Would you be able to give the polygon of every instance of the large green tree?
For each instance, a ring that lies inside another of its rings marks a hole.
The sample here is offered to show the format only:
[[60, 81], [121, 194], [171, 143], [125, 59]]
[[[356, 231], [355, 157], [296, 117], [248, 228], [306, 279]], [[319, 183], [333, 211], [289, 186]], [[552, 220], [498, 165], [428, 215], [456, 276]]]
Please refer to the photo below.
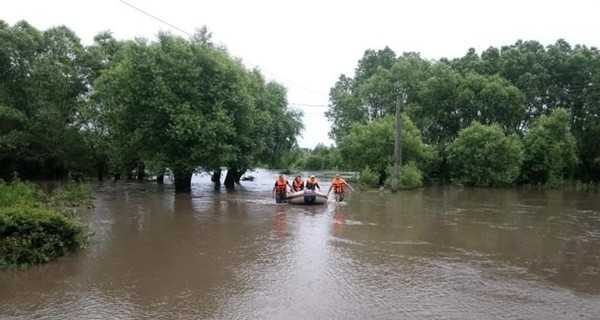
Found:
[[90, 89], [86, 84], [82, 59], [85, 54], [85, 50], [77, 36], [69, 29], [63, 26], [54, 27], [41, 32], [23, 20], [11, 27], [0, 20], [0, 91], [0, 159], [0, 175], [6, 177], [14, 171], [27, 178], [43, 178], [48, 179], [64, 177], [67, 173], [84, 174], [89, 170], [85, 158], [87, 152], [78, 127], [75, 122], [81, 98]]
[[451, 168], [452, 178], [463, 184], [475, 186], [499, 186], [513, 183], [519, 175], [523, 157], [523, 145], [519, 137], [515, 134], [506, 136], [499, 125], [485, 125], [475, 122], [470, 126], [461, 130], [457, 139], [448, 146], [448, 162]]
[[[295, 144], [295, 139], [301, 128], [300, 114], [287, 109], [284, 87], [274, 83], [266, 83], [258, 71], [247, 71], [239, 61], [234, 59], [223, 49], [212, 44], [207, 36], [198, 36], [188, 40], [161, 33], [155, 43], [142, 40], [131, 41], [123, 45], [114, 63], [96, 81], [97, 94], [96, 99], [104, 107], [112, 157], [124, 163], [138, 159], [156, 168], [168, 168], [174, 172], [176, 191], [187, 191], [191, 190], [191, 176], [196, 170], [218, 171], [224, 166], [229, 169], [224, 183], [231, 188], [244, 171], [262, 162], [272, 161], [272, 157], [282, 153]], [[219, 182], [219, 175], [215, 175], [214, 180]]]
[[523, 167], [523, 174], [526, 182], [547, 184], [552, 187], [557, 187], [563, 184], [565, 178], [571, 178], [577, 164], [577, 149], [575, 139], [570, 129], [570, 116], [566, 110], [562, 109], [556, 109], [549, 116], [543, 115], [534, 122], [531, 129], [524, 138], [525, 154], [525, 161]]

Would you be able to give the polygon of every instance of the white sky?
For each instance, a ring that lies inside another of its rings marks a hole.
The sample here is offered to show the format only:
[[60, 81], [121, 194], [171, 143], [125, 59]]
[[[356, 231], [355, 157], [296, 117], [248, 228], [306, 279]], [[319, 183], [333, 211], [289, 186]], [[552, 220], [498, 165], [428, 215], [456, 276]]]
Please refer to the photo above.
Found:
[[[332, 144], [327, 136], [330, 126], [324, 115], [328, 101], [328, 93], [341, 73], [352, 75], [357, 63], [366, 49], [381, 49], [387, 45], [398, 54], [407, 51], [418, 51], [425, 59], [453, 58], [463, 56], [471, 46], [479, 52], [491, 46], [497, 47], [512, 44], [519, 39], [540, 41], [544, 45], [551, 44], [561, 37], [572, 45], [577, 44], [600, 47], [600, 1], [594, 0], [547, 1], [511, 0], [496, 1], [474, 0], [372, 0], [368, 1], [316, 0], [290, 1], [278, 0], [215, 0], [211, 1], [159, 0], [123, 0], [179, 28], [191, 33], [205, 24], [213, 34], [213, 41], [226, 46], [233, 55], [242, 59], [250, 67], [258, 66], [267, 77], [284, 84], [288, 89], [288, 100], [292, 106], [303, 110], [306, 130], [299, 142], [302, 147], [313, 147], [318, 143]], [[91, 43], [94, 36], [101, 31], [110, 30], [117, 39], [130, 39], [137, 36], [153, 39], [160, 30], [170, 31], [174, 34], [183, 34], [117, 0], [0, 0], [0, 18], [11, 25], [20, 20], [26, 20], [41, 31], [55, 25], [65, 25], [74, 31], [86, 45]]]

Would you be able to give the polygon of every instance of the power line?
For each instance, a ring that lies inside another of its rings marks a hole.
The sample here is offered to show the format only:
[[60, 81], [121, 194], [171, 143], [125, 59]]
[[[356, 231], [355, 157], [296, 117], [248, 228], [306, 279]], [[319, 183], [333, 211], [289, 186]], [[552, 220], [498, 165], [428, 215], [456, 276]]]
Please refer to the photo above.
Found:
[[327, 105], [319, 104], [314, 104], [296, 103], [289, 103], [290, 106], [310, 107], [315, 108], [325, 108], [329, 107]]
[[123, 0], [120, 0], [120, 2], [142, 13], [143, 14], [148, 16], [168, 26], [177, 30], [191, 37], [194, 35], [164, 20], [145, 11]]
[[[295, 86], [306, 91], [321, 97], [326, 97], [327, 95], [312, 89], [276, 74], [258, 66], [258, 65], [251, 62], [246, 59], [245, 60], [250, 66], [261, 69], [265, 73], [270, 74], [274, 78], [287, 83]], [[156, 20], [178, 31], [191, 37], [194, 35], [152, 14], [138, 7], [123, 0], [120, 0], [120, 2], [134, 9], [139, 12]]]

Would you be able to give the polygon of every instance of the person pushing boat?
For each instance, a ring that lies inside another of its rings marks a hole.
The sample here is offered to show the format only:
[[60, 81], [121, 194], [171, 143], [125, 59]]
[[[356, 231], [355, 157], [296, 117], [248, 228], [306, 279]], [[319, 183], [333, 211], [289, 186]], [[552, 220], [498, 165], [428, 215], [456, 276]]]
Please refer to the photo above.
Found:
[[292, 189], [295, 193], [296, 192], [304, 190], [305, 186], [304, 182], [301, 177], [302, 176], [297, 176], [294, 180], [292, 184]]
[[334, 192], [335, 198], [337, 202], [341, 202], [344, 200], [345, 192], [345, 187], [347, 186], [353, 191], [354, 191], [353, 187], [341, 177], [339, 173], [338, 172], [335, 176], [329, 189], [327, 195], [327, 197], [333, 188]]
[[318, 189], [319, 191], [321, 190], [315, 175], [311, 175], [309, 179], [307, 180], [305, 184], [305, 188], [309, 190], [313, 190]]
[[292, 191], [292, 187], [288, 181], [286, 180], [284, 175], [279, 175], [278, 179], [276, 180], [272, 191], [273, 197], [275, 197], [276, 201], [276, 203], [283, 203], [286, 199], [287, 201], [287, 187], [289, 186]]

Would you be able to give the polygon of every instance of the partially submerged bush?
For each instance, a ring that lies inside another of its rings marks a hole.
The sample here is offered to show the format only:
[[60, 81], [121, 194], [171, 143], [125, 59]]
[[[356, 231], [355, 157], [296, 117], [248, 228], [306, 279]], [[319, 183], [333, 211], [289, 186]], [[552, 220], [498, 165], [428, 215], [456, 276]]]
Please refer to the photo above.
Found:
[[379, 187], [379, 174], [374, 171], [371, 168], [367, 167], [361, 171], [359, 175], [358, 182], [358, 186], [362, 189]]
[[62, 186], [61, 186], [54, 190], [50, 198], [50, 203], [54, 206], [74, 207], [81, 206], [87, 206], [91, 204], [92, 196], [93, 192], [91, 187], [89, 184], [81, 183], [75, 183], [71, 182], [67, 184]]
[[58, 212], [66, 207], [74, 207], [91, 203], [92, 195], [91, 185], [83, 184], [68, 184], [55, 190], [51, 196], [47, 196], [35, 185], [16, 180], [10, 184], [0, 181], [0, 267], [17, 266], [48, 262], [52, 259], [66, 254], [85, 244], [87, 240], [84, 227], [72, 218]]
[[[400, 176], [398, 188], [401, 189], [414, 189], [423, 186], [423, 175], [416, 164], [412, 161], [402, 166], [400, 173]], [[392, 170], [393, 168], [391, 165], [388, 169], [389, 174], [385, 182], [385, 188], [391, 189]]]
[[61, 214], [46, 209], [36, 208], [26, 205], [16, 205], [10, 207], [0, 208], [0, 267], [15, 265], [25, 265], [48, 262], [52, 259], [66, 254], [85, 244], [86, 240], [83, 226], [72, 219], [68, 218]]

